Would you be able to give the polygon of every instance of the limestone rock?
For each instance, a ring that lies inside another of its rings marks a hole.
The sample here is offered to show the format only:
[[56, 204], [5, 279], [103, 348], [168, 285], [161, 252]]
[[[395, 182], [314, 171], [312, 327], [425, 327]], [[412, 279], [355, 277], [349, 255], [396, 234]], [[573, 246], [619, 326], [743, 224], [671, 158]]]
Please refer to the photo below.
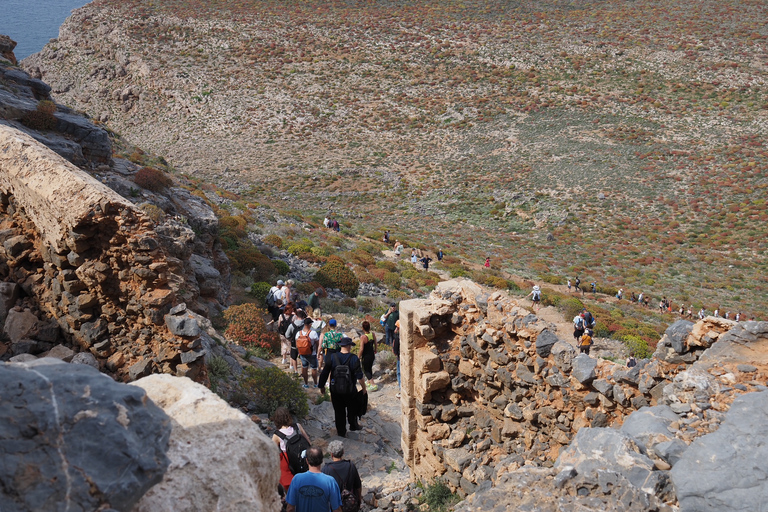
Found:
[[764, 477], [768, 472], [768, 446], [765, 442], [768, 431], [768, 392], [746, 394], [735, 400], [718, 430], [694, 441], [670, 473], [675, 486], [681, 512], [732, 511], [760, 510], [768, 500], [768, 486]]
[[587, 384], [593, 381], [596, 376], [596, 372], [597, 360], [586, 354], [580, 354], [573, 359], [573, 365], [572, 376], [583, 384]]
[[668, 405], [659, 405], [652, 407], [644, 407], [628, 416], [624, 421], [621, 430], [631, 436], [651, 454], [657, 444], [670, 441], [674, 439], [674, 435], [670, 432], [669, 427], [672, 423], [681, 420], [672, 410]]
[[40, 359], [31, 363], [0, 365], [0, 417], [4, 418], [1, 454], [0, 479], [3, 483], [0, 499], [4, 509], [17, 511], [68, 510], [89, 511], [108, 503], [113, 509], [128, 512], [150, 486], [160, 481], [169, 463], [166, 453], [171, 430], [169, 418], [147, 398], [143, 390], [116, 382], [87, 365], [71, 365], [55, 359]]
[[543, 329], [536, 338], [536, 351], [539, 356], [543, 357], [547, 357], [550, 353], [553, 347], [559, 340], [556, 335], [547, 329]]
[[192, 512], [207, 510], [216, 510], [222, 512], [239, 512], [245, 510], [256, 512], [276, 512], [281, 508], [276, 490], [279, 477], [278, 449], [247, 416], [233, 408], [208, 389], [188, 379], [166, 375], [151, 375], [131, 384], [146, 390], [149, 397], [172, 418], [169, 455], [171, 464], [163, 480], [148, 491], [132, 512]]

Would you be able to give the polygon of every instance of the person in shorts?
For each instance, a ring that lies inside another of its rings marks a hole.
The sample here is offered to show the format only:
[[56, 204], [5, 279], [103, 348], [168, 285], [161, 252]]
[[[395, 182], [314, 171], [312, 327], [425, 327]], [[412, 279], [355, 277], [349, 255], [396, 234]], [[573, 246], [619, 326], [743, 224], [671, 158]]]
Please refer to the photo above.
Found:
[[302, 363], [302, 377], [304, 381], [303, 388], [308, 388], [308, 370], [311, 370], [313, 383], [313, 387], [317, 388], [318, 378], [318, 365], [317, 354], [319, 339], [317, 332], [312, 329], [313, 320], [310, 318], [305, 318], [303, 328], [297, 332], [295, 338], [298, 352], [298, 342], [300, 337], [305, 336], [309, 337], [311, 344], [311, 351], [309, 355], [299, 355]]

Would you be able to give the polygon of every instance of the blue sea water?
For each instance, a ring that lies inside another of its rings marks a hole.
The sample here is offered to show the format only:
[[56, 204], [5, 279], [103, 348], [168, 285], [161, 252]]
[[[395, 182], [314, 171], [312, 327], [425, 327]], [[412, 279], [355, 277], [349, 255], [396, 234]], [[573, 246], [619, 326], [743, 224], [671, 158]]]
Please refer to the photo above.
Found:
[[19, 45], [13, 50], [18, 60], [40, 51], [45, 44], [52, 38], [58, 37], [59, 27], [74, 9], [81, 7], [89, 2], [89, 0], [0, 0], [0, 34], [8, 35]]

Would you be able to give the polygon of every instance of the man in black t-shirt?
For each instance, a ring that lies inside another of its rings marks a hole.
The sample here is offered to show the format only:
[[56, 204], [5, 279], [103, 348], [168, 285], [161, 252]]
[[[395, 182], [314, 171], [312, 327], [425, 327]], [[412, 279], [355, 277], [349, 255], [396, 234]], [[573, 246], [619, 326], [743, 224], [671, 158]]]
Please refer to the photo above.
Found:
[[324, 464], [322, 472], [334, 478], [342, 491], [347, 490], [351, 492], [356, 496], [358, 504], [362, 503], [362, 483], [357, 469], [354, 463], [348, 460], [343, 460], [344, 451], [343, 442], [339, 440], [334, 440], [329, 443], [328, 450], [332, 458], [331, 462]]

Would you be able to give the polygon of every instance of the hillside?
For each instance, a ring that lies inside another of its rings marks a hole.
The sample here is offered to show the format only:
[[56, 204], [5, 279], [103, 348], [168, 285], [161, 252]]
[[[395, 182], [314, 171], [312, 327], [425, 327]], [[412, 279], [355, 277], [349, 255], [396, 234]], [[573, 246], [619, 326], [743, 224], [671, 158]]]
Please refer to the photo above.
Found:
[[315, 3], [166, 0], [162, 2], [98, 0], [75, 12], [62, 28], [60, 38], [21, 64], [26, 70], [52, 84], [56, 100], [88, 112], [138, 145], [164, 155], [177, 171], [213, 181], [244, 199], [314, 223], [331, 209], [347, 232], [375, 236], [385, 228], [414, 246], [436, 247], [479, 263], [489, 254], [494, 265], [517, 275], [554, 281], [580, 274], [582, 282], [672, 298], [675, 306], [683, 302], [760, 317], [768, 304], [765, 227], [768, 150], [765, 146], [768, 112], [768, 8], [763, 2], [666, 1], [534, 2], [344, 3]]

